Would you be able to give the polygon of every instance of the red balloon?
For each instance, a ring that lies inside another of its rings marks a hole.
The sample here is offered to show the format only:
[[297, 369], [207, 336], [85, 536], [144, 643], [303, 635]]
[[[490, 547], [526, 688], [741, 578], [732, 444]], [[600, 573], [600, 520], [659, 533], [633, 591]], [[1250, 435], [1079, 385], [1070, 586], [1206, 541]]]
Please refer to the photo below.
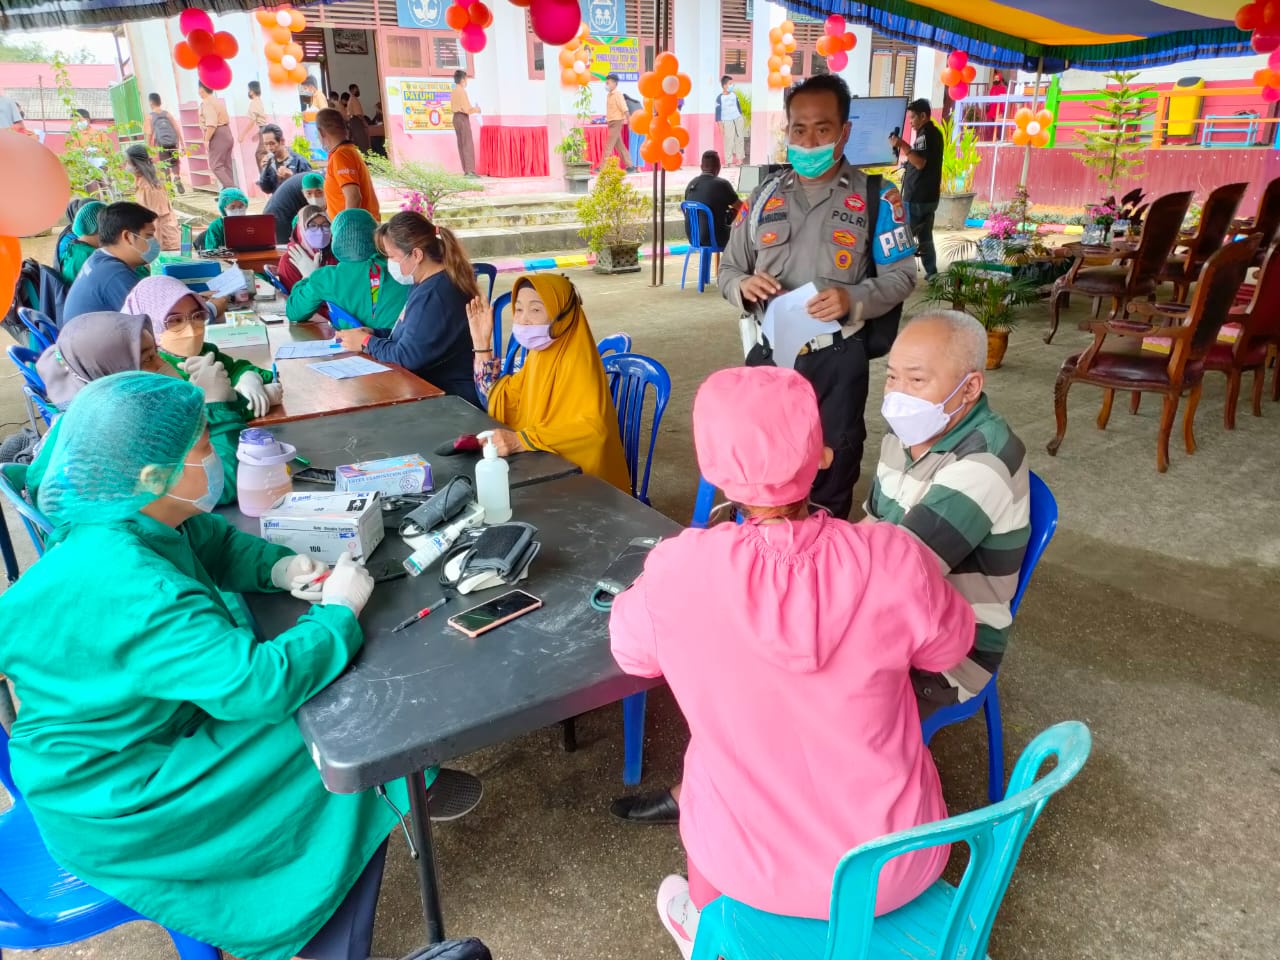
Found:
[[192, 30], [187, 36], [187, 43], [197, 56], [202, 58], [213, 53], [214, 38], [211, 32], [198, 28]]
[[1257, 28], [1261, 23], [1261, 11], [1259, 3], [1248, 3], [1237, 10], [1235, 17], [1235, 22], [1239, 30], [1248, 32]]
[[7, 313], [12, 303], [20, 273], [22, 259], [19, 239], [11, 236], [0, 236], [0, 314]]
[[1255, 52], [1262, 54], [1268, 54], [1280, 49], [1280, 34], [1266, 34], [1259, 32], [1255, 32], [1252, 37], [1251, 44]]
[[832, 14], [825, 20], [824, 31], [825, 35], [834, 37], [842, 35], [846, 32], [847, 26], [845, 18], [841, 15], [837, 14]]
[[473, 23], [470, 23], [460, 31], [460, 44], [467, 52], [475, 54], [480, 52], [485, 48], [487, 40], [484, 30]]
[[486, 29], [493, 23], [493, 14], [489, 7], [484, 3], [477, 0], [471, 3], [467, 9], [471, 22], [482, 28]]
[[1280, 88], [1270, 87], [1265, 87], [1261, 92], [1262, 99], [1269, 103], [1280, 101]]
[[954, 101], [961, 101], [967, 97], [969, 92], [969, 84], [962, 82], [957, 84], [952, 85], [949, 90], [950, 95]]
[[1271, 53], [1268, 60], [1268, 65], [1271, 69], [1280, 70], [1280, 49]]
[[1265, 0], [1260, 4], [1261, 14], [1260, 18], [1262, 26], [1271, 27], [1280, 24], [1280, 3], [1275, 0]]
[[188, 36], [195, 30], [200, 30], [213, 34], [215, 29], [212, 19], [205, 10], [196, 8], [187, 8], [182, 11], [179, 18], [179, 27], [182, 33]]
[[470, 22], [470, 18], [466, 6], [454, 4], [448, 7], [445, 14], [445, 22], [449, 28], [458, 31], [463, 30]]
[[173, 51], [175, 63], [181, 68], [189, 70], [195, 69], [198, 65], [200, 58], [191, 48], [188, 42], [184, 40], [176, 44]]
[[531, 0], [529, 7], [531, 22], [535, 35], [545, 43], [558, 46], [566, 43], [577, 35], [581, 19], [581, 12], [576, 0]]
[[70, 198], [70, 185], [67, 173], [57, 155], [34, 138], [14, 131], [0, 131], [0, 170], [5, 170], [12, 187], [5, 191], [5, 201], [0, 206], [0, 235], [11, 237], [32, 236], [52, 226], [58, 219]]
[[214, 34], [213, 39], [213, 54], [228, 60], [234, 57], [238, 54], [238, 40], [230, 33], [223, 30]]
[[963, 51], [953, 51], [948, 57], [947, 61], [948, 66], [956, 70], [962, 70], [968, 64], [968, 55]]
[[212, 55], [201, 57], [198, 67], [198, 75], [200, 82], [212, 90], [221, 90], [226, 88], [230, 85], [232, 78], [231, 69], [223, 58]]
[[846, 68], [848, 64], [848, 54], [843, 50], [838, 50], [826, 58], [828, 68], [833, 71], [838, 72]]

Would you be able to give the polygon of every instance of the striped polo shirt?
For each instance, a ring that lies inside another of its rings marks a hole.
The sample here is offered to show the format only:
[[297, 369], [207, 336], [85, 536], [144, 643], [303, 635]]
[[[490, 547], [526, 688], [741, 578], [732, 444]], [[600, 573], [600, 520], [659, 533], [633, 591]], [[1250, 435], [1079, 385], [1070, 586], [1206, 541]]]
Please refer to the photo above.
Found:
[[909, 450], [890, 432], [884, 437], [876, 475], [865, 509], [871, 517], [903, 526], [936, 554], [949, 581], [973, 606], [977, 624], [974, 647], [969, 654], [970, 662], [947, 674], [963, 690], [976, 694], [999, 666], [1012, 620], [1010, 607], [1029, 536], [1029, 476], [1024, 446], [1002, 417], [991, 410], [984, 392], [970, 412], [932, 445], [924, 455], [912, 463]]

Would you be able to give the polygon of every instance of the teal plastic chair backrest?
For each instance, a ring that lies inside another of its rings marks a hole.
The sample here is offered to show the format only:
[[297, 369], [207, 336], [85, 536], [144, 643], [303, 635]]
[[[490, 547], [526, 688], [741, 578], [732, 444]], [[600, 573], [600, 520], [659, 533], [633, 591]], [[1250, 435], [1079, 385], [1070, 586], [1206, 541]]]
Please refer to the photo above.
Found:
[[[886, 863], [900, 855], [925, 848], [963, 842], [970, 846], [970, 860], [957, 891], [946, 926], [945, 936], [934, 955], [940, 960], [985, 957], [990, 932], [1027, 835], [1050, 797], [1068, 784], [1082, 768], [1091, 750], [1091, 735], [1084, 723], [1069, 721], [1054, 725], [1037, 736], [1022, 754], [1013, 773], [1006, 799], [978, 810], [894, 834], [864, 844], [843, 857], [834, 874], [826, 955], [827, 960], [861, 960], [869, 955], [879, 874]], [[1056, 766], [1041, 778], [1040, 771], [1050, 758], [1056, 758]]]
[[38, 555], [42, 555], [47, 535], [52, 532], [53, 527], [49, 520], [25, 497], [27, 464], [6, 463], [0, 465], [0, 494], [19, 514]]

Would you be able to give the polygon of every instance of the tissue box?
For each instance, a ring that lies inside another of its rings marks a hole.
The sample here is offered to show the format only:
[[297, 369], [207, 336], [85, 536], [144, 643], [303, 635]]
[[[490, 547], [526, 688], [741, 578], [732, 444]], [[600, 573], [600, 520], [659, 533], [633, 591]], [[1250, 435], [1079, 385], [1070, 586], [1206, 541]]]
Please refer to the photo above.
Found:
[[291, 493], [260, 518], [261, 536], [269, 542], [292, 548], [296, 553], [333, 564], [346, 552], [354, 558], [367, 560], [384, 538], [384, 526], [379, 493], [372, 492], [353, 494], [319, 493]]
[[335, 491], [362, 492], [376, 491], [388, 496], [426, 492], [434, 489], [430, 463], [418, 453], [338, 466], [335, 471], [336, 475]]

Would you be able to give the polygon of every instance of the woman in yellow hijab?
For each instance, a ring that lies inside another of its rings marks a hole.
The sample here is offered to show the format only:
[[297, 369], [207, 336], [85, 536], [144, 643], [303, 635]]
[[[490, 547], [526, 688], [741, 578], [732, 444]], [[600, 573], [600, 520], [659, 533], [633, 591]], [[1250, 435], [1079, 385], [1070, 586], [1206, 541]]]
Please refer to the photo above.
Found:
[[502, 457], [529, 450], [549, 451], [575, 464], [585, 471], [629, 493], [630, 479], [607, 378], [578, 293], [567, 277], [548, 275], [524, 275], [516, 280], [512, 294], [513, 317], [512, 336], [529, 351], [523, 367], [512, 375], [500, 376], [502, 358], [493, 355], [493, 318], [491, 306], [479, 297], [467, 306], [475, 357], [475, 379], [478, 396], [490, 415], [510, 429], [495, 431], [494, 441]]

